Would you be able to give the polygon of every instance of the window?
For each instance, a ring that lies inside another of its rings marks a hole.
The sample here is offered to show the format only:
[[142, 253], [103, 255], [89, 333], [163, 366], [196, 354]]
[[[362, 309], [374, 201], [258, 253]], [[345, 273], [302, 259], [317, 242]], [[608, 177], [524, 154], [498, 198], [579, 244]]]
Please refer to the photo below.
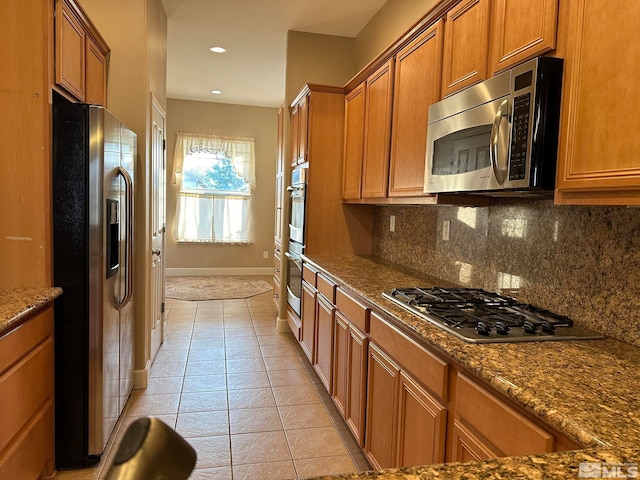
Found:
[[178, 133], [174, 158], [173, 183], [178, 184], [179, 189], [176, 208], [176, 219], [174, 229], [174, 235], [177, 240], [183, 242], [203, 242], [237, 244], [247, 244], [252, 242], [252, 230], [251, 207], [252, 192], [255, 187], [254, 144], [253, 139], [195, 134]]

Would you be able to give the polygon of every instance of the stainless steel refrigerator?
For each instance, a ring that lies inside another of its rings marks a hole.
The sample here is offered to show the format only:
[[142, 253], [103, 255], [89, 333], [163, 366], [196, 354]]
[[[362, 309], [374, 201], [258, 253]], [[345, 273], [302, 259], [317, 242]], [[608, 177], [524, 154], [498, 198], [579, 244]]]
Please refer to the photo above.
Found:
[[98, 462], [133, 387], [134, 352], [133, 221], [134, 176], [137, 140], [136, 135], [102, 107], [70, 102], [54, 92], [53, 105], [53, 200], [54, 285], [63, 288], [63, 294], [55, 303], [55, 362], [56, 386], [55, 409], [56, 468], [87, 467]]

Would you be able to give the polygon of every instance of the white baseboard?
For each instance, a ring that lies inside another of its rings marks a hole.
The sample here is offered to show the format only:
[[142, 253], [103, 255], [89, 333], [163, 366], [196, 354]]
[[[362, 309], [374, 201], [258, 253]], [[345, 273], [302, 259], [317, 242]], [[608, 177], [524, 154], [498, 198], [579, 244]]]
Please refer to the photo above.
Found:
[[273, 267], [243, 267], [239, 268], [166, 268], [165, 272], [166, 276], [219, 276], [271, 276], [275, 273]]
[[146, 389], [148, 384], [148, 373], [150, 369], [151, 365], [151, 361], [148, 361], [144, 369], [138, 370], [134, 370], [134, 384], [133, 389]]
[[290, 328], [287, 323], [286, 319], [283, 319], [278, 317], [276, 320], [276, 331], [279, 333], [285, 333], [290, 332]]

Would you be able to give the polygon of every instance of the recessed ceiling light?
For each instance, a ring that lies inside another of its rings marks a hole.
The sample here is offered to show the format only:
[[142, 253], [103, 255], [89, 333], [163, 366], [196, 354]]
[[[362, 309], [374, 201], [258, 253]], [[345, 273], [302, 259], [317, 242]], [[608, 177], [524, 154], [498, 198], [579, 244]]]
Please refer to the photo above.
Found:
[[215, 95], [219, 95], [223, 93], [221, 90], [211, 90], [210, 93]]
[[211, 51], [215, 53], [222, 53], [226, 52], [226, 49], [222, 47], [218, 46], [214, 46], [210, 48], [210, 52]]

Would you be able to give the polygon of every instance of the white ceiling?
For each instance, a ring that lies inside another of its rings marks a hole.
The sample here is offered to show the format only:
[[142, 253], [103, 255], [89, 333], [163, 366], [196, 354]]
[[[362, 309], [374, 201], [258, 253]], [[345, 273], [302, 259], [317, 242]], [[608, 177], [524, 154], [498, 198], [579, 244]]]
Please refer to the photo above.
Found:
[[[259, 106], [278, 107], [284, 100], [286, 32], [290, 30], [349, 37], [355, 37], [387, 0], [162, 0], [168, 19], [168, 66], [167, 93], [170, 98]], [[209, 46], [225, 46], [227, 53], [216, 54], [209, 51]], [[223, 90], [223, 95], [210, 94], [211, 89]]]

